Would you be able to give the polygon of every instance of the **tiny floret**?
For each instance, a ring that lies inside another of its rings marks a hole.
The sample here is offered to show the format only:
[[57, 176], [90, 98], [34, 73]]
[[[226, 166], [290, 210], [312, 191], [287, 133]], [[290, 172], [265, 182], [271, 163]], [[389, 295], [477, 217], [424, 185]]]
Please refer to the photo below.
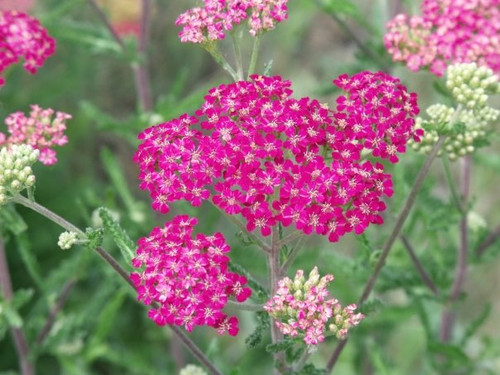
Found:
[[60, 234], [58, 242], [58, 245], [61, 249], [66, 250], [70, 249], [72, 246], [78, 242], [78, 237], [77, 233], [67, 231]]
[[[10, 10], [8, 11], [0, 12], [0, 74], [8, 67], [16, 63], [22, 58], [24, 59], [24, 69], [33, 74], [44, 64], [45, 60], [55, 52], [55, 41], [41, 25], [39, 21], [22, 12]], [[0, 76], [0, 86], [3, 85], [5, 80]]]
[[228, 333], [234, 337], [238, 332], [238, 319], [234, 316], [228, 316], [222, 311], [231, 296], [241, 303], [251, 296], [251, 291], [246, 285], [247, 279], [239, 274], [228, 271], [228, 254], [230, 249], [220, 232], [208, 237], [200, 233], [193, 237], [193, 232], [198, 220], [187, 216], [176, 216], [172, 221], [165, 223], [164, 227], [155, 227], [148, 237], [141, 238], [138, 242], [137, 256], [132, 261], [133, 266], [141, 270], [131, 274], [130, 278], [137, 289], [138, 299], [147, 305], [155, 304], [148, 315], [157, 325], [173, 325], [184, 326], [187, 331], [192, 331], [194, 327], [206, 325], [215, 328], [219, 334]]
[[0, 205], [5, 204], [11, 196], [18, 194], [25, 189], [33, 187], [35, 183], [35, 177], [31, 167], [37, 160], [39, 156], [39, 151], [34, 149], [28, 145], [11, 145], [13, 146], [3, 147], [0, 150]]
[[188, 365], [181, 369], [181, 370], [179, 373], [179, 375], [207, 375], [207, 374], [201, 367], [190, 364], [188, 364]]
[[[134, 157], [140, 168], [140, 188], [149, 191], [153, 200], [152, 208], [162, 213], [168, 213], [172, 201], [185, 200], [197, 207], [210, 198], [216, 206], [230, 215], [241, 215], [246, 221], [247, 229], [269, 236], [273, 226], [280, 222], [284, 227], [292, 226], [308, 235], [314, 233], [325, 235], [334, 243], [347, 232], [361, 233], [371, 224], [381, 224], [383, 220], [380, 214], [386, 207], [382, 197], [392, 195], [392, 182], [390, 174], [384, 173], [384, 166], [376, 159], [386, 159], [394, 163], [398, 161], [398, 155], [405, 152], [408, 139], [419, 141], [423, 133], [422, 129], [415, 129], [415, 117], [419, 111], [416, 94], [408, 92], [398, 79], [381, 72], [362, 72], [352, 76], [342, 75], [333, 82], [344, 92], [338, 99], [334, 110], [316, 100], [306, 97], [298, 99], [293, 97], [290, 83], [278, 77], [252, 76], [250, 81], [241, 81], [211, 89], [195, 115], [184, 114], [180, 117], [144, 130], [139, 136], [141, 142]], [[366, 160], [364, 155], [371, 155], [373, 160]]]
[[9, 135], [8, 137], [3, 136], [3, 143], [0, 138], [0, 144], [27, 144], [40, 151], [39, 160], [46, 165], [51, 165], [57, 163], [56, 153], [53, 146], [62, 146], [68, 142], [67, 136], [64, 133], [66, 129], [66, 120], [71, 119], [70, 115], [63, 112], [56, 112], [52, 109], [43, 109], [36, 105], [32, 105], [30, 113], [28, 117], [21, 112], [15, 112], [8, 116], [5, 121]]
[[303, 270], [298, 270], [293, 281], [287, 277], [279, 281], [275, 295], [266, 304], [264, 308], [275, 320], [276, 325], [284, 335], [302, 338], [307, 345], [316, 345], [324, 341], [326, 334], [334, 334], [340, 339], [344, 339], [351, 328], [358, 325], [364, 317], [361, 313], [355, 313], [356, 305], [352, 304], [343, 309], [337, 299], [331, 298], [327, 288], [329, 283], [333, 281], [333, 275], [327, 275], [320, 277], [317, 266], [310, 272], [308, 280], [304, 278]]

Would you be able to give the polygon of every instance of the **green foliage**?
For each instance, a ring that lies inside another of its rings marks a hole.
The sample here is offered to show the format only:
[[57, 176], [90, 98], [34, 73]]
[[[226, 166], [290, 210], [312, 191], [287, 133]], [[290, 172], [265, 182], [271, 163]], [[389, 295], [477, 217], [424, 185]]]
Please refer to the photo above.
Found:
[[135, 256], [135, 244], [130, 238], [123, 228], [120, 225], [112, 216], [109, 210], [102, 207], [98, 209], [99, 215], [102, 220], [103, 226], [104, 231], [110, 235], [117, 246], [120, 250], [123, 257], [126, 263], [130, 265], [132, 262], [132, 260]]
[[269, 317], [267, 313], [263, 311], [259, 311], [254, 315], [257, 321], [257, 325], [254, 330], [254, 332], [245, 338], [245, 343], [248, 348], [251, 349], [255, 347], [261, 343], [268, 330], [270, 326], [270, 322]]

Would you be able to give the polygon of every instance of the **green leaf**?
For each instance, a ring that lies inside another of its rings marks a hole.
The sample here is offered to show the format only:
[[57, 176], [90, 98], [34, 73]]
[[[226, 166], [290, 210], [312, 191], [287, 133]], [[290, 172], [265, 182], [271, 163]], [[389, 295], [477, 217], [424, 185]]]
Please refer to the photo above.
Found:
[[43, 291], [43, 282], [42, 278], [39, 264], [38, 259], [34, 256], [29, 239], [25, 233], [16, 236], [16, 244], [22, 260], [28, 272], [39, 288]]
[[19, 314], [9, 301], [7, 301], [3, 300], [0, 304], [0, 309], [1, 315], [5, 316], [7, 322], [9, 326], [16, 328], [20, 328], [23, 324], [23, 320]]
[[291, 339], [285, 338], [284, 340], [273, 344], [268, 344], [266, 347], [266, 351], [270, 353], [278, 353], [286, 350], [291, 348], [295, 345], [295, 341]]
[[18, 310], [28, 302], [30, 301], [34, 294], [34, 290], [32, 289], [20, 289], [15, 291], [14, 296], [11, 302], [13, 308], [17, 310]]
[[447, 360], [451, 363], [453, 367], [467, 364], [469, 361], [469, 359], [462, 349], [462, 348], [456, 345], [451, 344], [447, 344], [436, 341], [431, 341], [428, 345], [428, 350], [436, 354], [445, 356]]
[[129, 266], [132, 262], [132, 260], [135, 256], [135, 244], [130, 238], [123, 228], [119, 224], [112, 216], [109, 210], [101, 207], [98, 211], [103, 223], [103, 226], [106, 233], [110, 234], [113, 240], [121, 252], [124, 259]]
[[253, 333], [249, 335], [249, 336], [245, 338], [245, 343], [249, 349], [254, 348], [262, 342], [263, 337], [267, 332], [270, 325], [270, 322], [268, 313], [263, 311], [258, 311], [255, 315], [257, 321], [257, 325]]
[[16, 212], [14, 205], [8, 204], [0, 207], [0, 223], [3, 225], [11, 232], [15, 235], [18, 235], [27, 230], [27, 225], [24, 221], [22, 217]]
[[89, 351], [87, 354], [87, 359], [91, 361], [103, 354], [100, 351], [96, 351], [92, 349], [106, 343], [105, 340], [112, 328], [116, 320], [117, 315], [119, 314], [127, 293], [122, 289], [117, 292], [117, 293], [107, 304], [99, 315], [97, 325], [93, 334], [90, 339], [90, 344], [88, 345]]
[[87, 228], [86, 230], [86, 234], [88, 241], [86, 245], [87, 248], [91, 250], [95, 250], [96, 248], [101, 246], [103, 241], [103, 232], [102, 228], [95, 229], [93, 228]]

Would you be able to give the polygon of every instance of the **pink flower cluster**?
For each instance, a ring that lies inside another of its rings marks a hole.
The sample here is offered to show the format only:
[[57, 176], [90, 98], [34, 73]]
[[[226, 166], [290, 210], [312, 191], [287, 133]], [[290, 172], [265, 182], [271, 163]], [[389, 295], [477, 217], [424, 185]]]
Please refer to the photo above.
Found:
[[431, 72], [439, 76], [443, 74], [449, 64], [465, 62], [475, 62], [480, 65], [488, 66], [495, 71], [500, 71], [500, 0], [425, 0], [421, 5], [422, 16], [409, 17], [403, 13], [397, 16], [387, 24], [388, 31], [384, 39], [386, 48], [392, 55], [394, 60], [405, 62], [411, 71], [416, 71], [423, 67], [429, 68]]
[[61, 112], [56, 112], [52, 109], [43, 109], [36, 105], [32, 105], [29, 117], [27, 117], [21, 112], [16, 112], [8, 116], [5, 121], [9, 135], [11, 136], [7, 137], [2, 133], [0, 133], [0, 144], [27, 144], [40, 151], [39, 160], [46, 165], [51, 165], [57, 163], [56, 153], [51, 147], [65, 145], [69, 141], [64, 133], [66, 126], [65, 121], [71, 118], [71, 115]]
[[309, 275], [309, 280], [305, 280], [303, 270], [298, 270], [293, 281], [287, 277], [279, 281], [276, 293], [266, 304], [264, 308], [275, 320], [276, 325], [284, 335], [289, 335], [293, 337], [301, 336], [307, 345], [316, 345], [324, 341], [325, 333], [329, 331], [341, 339], [346, 337], [350, 328], [358, 325], [364, 316], [359, 313], [355, 313], [356, 305], [349, 305], [343, 309], [336, 298], [329, 299], [328, 284], [334, 279], [333, 275], [325, 275], [321, 280], [316, 266]]
[[361, 72], [351, 77], [342, 76], [334, 82], [346, 92], [337, 99], [337, 111], [330, 111], [326, 106], [306, 97], [298, 100], [292, 97], [291, 83], [278, 77], [253, 76], [252, 81], [241, 81], [211, 89], [194, 117], [186, 114], [178, 118], [145, 130], [138, 136], [142, 141], [133, 159], [140, 167], [140, 188], [150, 192], [154, 209], [163, 213], [168, 212], [170, 202], [185, 199], [196, 207], [212, 196], [213, 203], [229, 215], [241, 214], [246, 220], [248, 231], [259, 229], [264, 236], [269, 235], [274, 224], [292, 225], [307, 234], [314, 232], [328, 236], [331, 241], [337, 241], [344, 233], [354, 231], [359, 234], [371, 223], [383, 223], [380, 214], [386, 207], [381, 198], [392, 194], [392, 177], [385, 172], [382, 164], [363, 159], [362, 152], [395, 162], [397, 152], [405, 152], [405, 145], [409, 138], [419, 141], [420, 131], [414, 131], [414, 117], [418, 112], [415, 94], [409, 94], [399, 80], [382, 73]]
[[[48, 35], [47, 30], [43, 28], [38, 20], [27, 15], [27, 14], [15, 11], [5, 11], [0, 14], [0, 74], [9, 66], [18, 62], [20, 58], [24, 58], [24, 68], [32, 74], [36, 73], [37, 69], [42, 66], [46, 59], [52, 55], [55, 51], [55, 40]], [[4, 85], [4, 79], [0, 76], [0, 85]]]
[[193, 239], [193, 231], [198, 220], [185, 216], [176, 216], [172, 221], [165, 223], [163, 228], [155, 227], [148, 237], [139, 239], [137, 254], [132, 263], [135, 268], [144, 267], [142, 271], [132, 273], [130, 277], [138, 291], [138, 300], [142, 300], [145, 305], [155, 304], [154, 308], [150, 309], [149, 316], [157, 325], [175, 325], [184, 326], [188, 332], [196, 326], [206, 325], [216, 328], [219, 334], [229, 333], [234, 336], [238, 333], [238, 319], [234, 316], [229, 317], [222, 311], [230, 297], [234, 296], [238, 302], [244, 302], [251, 294], [251, 290], [244, 286], [247, 281], [245, 277], [228, 271], [227, 266], [229, 259], [226, 254], [231, 250], [220, 232], [212, 236], [198, 234]]
[[176, 21], [176, 25], [183, 26], [183, 30], [178, 34], [182, 42], [203, 43], [216, 40], [221, 40], [225, 38], [225, 32], [231, 30], [236, 26], [247, 20], [250, 34], [254, 36], [262, 32], [274, 29], [277, 23], [287, 19], [287, 5], [288, 0], [204, 0], [204, 7], [199, 7], [193, 8], [180, 15]]

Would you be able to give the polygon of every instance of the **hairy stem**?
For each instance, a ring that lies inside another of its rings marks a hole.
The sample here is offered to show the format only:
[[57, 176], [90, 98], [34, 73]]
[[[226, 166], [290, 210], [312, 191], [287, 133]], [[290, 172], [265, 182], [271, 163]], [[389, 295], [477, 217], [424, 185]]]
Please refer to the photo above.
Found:
[[[22, 375], [35, 375], [35, 370], [33, 364], [30, 359], [30, 353], [29, 346], [22, 328], [10, 326], [10, 330], [15, 346], [21, 372]], [[3, 298], [8, 304], [13, 298], [13, 293], [9, 269], [6, 256], [3, 239], [0, 235], [0, 287]]]
[[236, 71], [238, 79], [240, 81], [244, 80], [243, 69], [242, 57], [240, 45], [240, 39], [239, 35], [236, 35], [234, 31], [230, 33], [232, 43], [234, 51], [235, 58], [237, 71]]
[[463, 204], [456, 189], [449, 163], [448, 158], [444, 157], [442, 159], [441, 157], [443, 167], [445, 174], [446, 179], [452, 195], [453, 200], [459, 211], [463, 214], [465, 211]]
[[68, 231], [77, 233], [78, 235], [86, 237], [85, 233], [75, 226], [69, 222], [53, 212], [41, 205], [35, 202], [28, 199], [21, 195], [17, 195], [12, 198], [12, 202], [20, 204], [36, 212], [45, 217], [51, 221], [57, 224]]
[[[273, 228], [271, 250], [268, 256], [268, 264], [270, 287], [270, 295], [273, 296], [277, 289], [278, 282], [280, 279], [280, 247], [277, 246], [279, 241], [279, 230], [277, 224]], [[275, 365], [275, 374], [278, 375], [284, 373], [285, 367], [285, 358], [283, 352], [274, 353]], [[271, 328], [271, 335], [272, 343], [274, 344], [282, 340], [283, 336], [278, 327], [276, 326], [274, 318], [270, 317]]]
[[[450, 295], [442, 314], [441, 323], [440, 339], [444, 342], [446, 342], [450, 340], [456, 316], [454, 309], [452, 306], [458, 299], [463, 289], [465, 281], [467, 270], [468, 240], [467, 219], [467, 211], [464, 210], [459, 224], [460, 240], [458, 251], [458, 258], [455, 273], [455, 278], [451, 290]], [[463, 171], [461, 185], [462, 201], [461, 206], [466, 207], [470, 189], [471, 171], [471, 156], [467, 156], [463, 158]]]
[[430, 290], [436, 295], [439, 293], [436, 286], [426, 271], [424, 267], [418, 258], [415, 251], [413, 247], [406, 236], [402, 235], [400, 237], [416, 269], [423, 281]]
[[219, 51], [216, 44], [214, 43], [208, 43], [204, 45], [205, 49], [209, 52], [215, 61], [227, 72], [228, 72], [234, 81], [239, 81], [239, 79], [238, 75], [234, 69]]
[[260, 37], [261, 36], [257, 35], [254, 38], [254, 42], [251, 54], [251, 57], [248, 70], [248, 74], [247, 79], [250, 79], [250, 77], [255, 71], [257, 63], [260, 46]]
[[237, 302], [229, 300], [227, 302], [227, 306], [231, 307], [238, 310], [247, 311], [263, 311], [263, 305], [258, 304], [242, 303]]
[[[435, 144], [420, 170], [417, 176], [414, 184], [407, 198], [402, 210], [398, 216], [396, 222], [392, 231], [382, 250], [382, 252], [366, 285], [358, 302], [358, 306], [362, 304], [367, 300], [373, 289], [376, 281], [382, 269], [395, 241], [398, 237], [409, 214], [416, 200], [418, 192], [425, 178], [429, 171], [432, 164], [436, 157], [441, 146], [444, 141], [444, 137], [441, 136]], [[331, 373], [341, 353], [347, 342], [347, 339], [340, 341], [329, 360], [327, 364], [327, 373]]]
[[280, 269], [280, 274], [284, 276], [288, 270], [288, 269], [296, 257], [298, 253], [301, 249], [303, 244], [305, 241], [305, 236], [301, 236], [303, 237], [300, 237], [295, 246], [292, 250], [288, 256], [286, 260], [282, 265]]

